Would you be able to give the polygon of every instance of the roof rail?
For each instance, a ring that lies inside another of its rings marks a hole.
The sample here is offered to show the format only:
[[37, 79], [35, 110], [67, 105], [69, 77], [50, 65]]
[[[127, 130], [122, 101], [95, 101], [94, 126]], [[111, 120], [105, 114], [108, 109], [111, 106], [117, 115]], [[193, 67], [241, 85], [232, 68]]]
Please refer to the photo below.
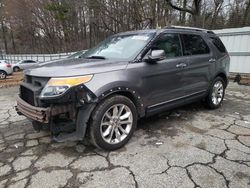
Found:
[[169, 25], [171, 26], [167, 26], [163, 29], [180, 29], [191, 30], [203, 32], [208, 33], [214, 34], [214, 32], [213, 31], [200, 28], [193, 27], [179, 26], [173, 25]]

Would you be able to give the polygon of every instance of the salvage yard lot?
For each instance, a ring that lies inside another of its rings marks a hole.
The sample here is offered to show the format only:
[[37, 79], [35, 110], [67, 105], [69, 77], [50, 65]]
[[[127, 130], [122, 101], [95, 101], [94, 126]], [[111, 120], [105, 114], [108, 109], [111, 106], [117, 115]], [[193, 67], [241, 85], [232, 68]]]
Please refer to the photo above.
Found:
[[0, 88], [5, 88], [7, 87], [19, 85], [23, 78], [23, 72], [15, 72], [11, 75], [9, 77], [8, 75], [6, 79], [2, 80], [0, 80]]
[[155, 117], [141, 120], [133, 137], [125, 147], [113, 152], [107, 152], [96, 149], [90, 146], [86, 146], [79, 142], [55, 143], [50, 141], [50, 136], [45, 132], [36, 133], [32, 128], [31, 123], [24, 117], [17, 115], [14, 110], [15, 100], [18, 88], [15, 87], [0, 89], [0, 187], [83, 187], [186, 187], [221, 187], [243, 188], [250, 187], [250, 87], [230, 83], [222, 108], [213, 111], [205, 109], [200, 103], [189, 105]]

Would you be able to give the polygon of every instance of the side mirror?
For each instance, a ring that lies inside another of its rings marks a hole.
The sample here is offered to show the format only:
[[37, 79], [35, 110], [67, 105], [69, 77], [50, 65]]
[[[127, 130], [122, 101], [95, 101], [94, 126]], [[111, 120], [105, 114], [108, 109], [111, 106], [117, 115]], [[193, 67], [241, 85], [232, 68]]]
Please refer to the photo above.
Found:
[[166, 55], [164, 50], [152, 50], [150, 55], [148, 55], [146, 59], [145, 60], [145, 61], [150, 63], [154, 63], [158, 61], [162, 60], [166, 58]]

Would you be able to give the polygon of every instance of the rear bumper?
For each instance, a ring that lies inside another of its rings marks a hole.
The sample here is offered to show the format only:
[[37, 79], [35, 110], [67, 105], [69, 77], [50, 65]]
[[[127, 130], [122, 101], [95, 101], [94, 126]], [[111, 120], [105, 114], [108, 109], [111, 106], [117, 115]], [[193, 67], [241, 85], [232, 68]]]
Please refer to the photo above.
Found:
[[11, 67], [9, 68], [8, 68], [5, 70], [8, 75], [11, 75], [13, 72], [13, 68]]
[[50, 116], [51, 112], [51, 108], [46, 108], [36, 107], [29, 104], [23, 100], [18, 96], [17, 99], [17, 103], [16, 110], [19, 115], [23, 115], [33, 120], [43, 123], [49, 123]]

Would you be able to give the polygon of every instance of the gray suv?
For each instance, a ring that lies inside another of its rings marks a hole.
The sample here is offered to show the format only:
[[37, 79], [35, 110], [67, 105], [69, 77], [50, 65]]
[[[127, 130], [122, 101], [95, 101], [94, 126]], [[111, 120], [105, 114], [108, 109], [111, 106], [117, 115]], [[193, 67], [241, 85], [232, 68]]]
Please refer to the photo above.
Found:
[[95, 47], [89, 50], [79, 58], [66, 59], [40, 64], [36, 68], [25, 71], [25, 79], [21, 84], [16, 109], [18, 113], [27, 117], [33, 122], [33, 126], [36, 130], [47, 129], [51, 131], [54, 140], [60, 142], [81, 140], [87, 138], [97, 147], [107, 150], [118, 149], [127, 143], [135, 130], [139, 118], [151, 116], [170, 109], [196, 101], [202, 100], [210, 110], [217, 108], [221, 105], [228, 82], [229, 66], [229, 56], [221, 40], [211, 31], [201, 29], [171, 26], [158, 30], [145, 30], [128, 32], [117, 34], [108, 38]]

